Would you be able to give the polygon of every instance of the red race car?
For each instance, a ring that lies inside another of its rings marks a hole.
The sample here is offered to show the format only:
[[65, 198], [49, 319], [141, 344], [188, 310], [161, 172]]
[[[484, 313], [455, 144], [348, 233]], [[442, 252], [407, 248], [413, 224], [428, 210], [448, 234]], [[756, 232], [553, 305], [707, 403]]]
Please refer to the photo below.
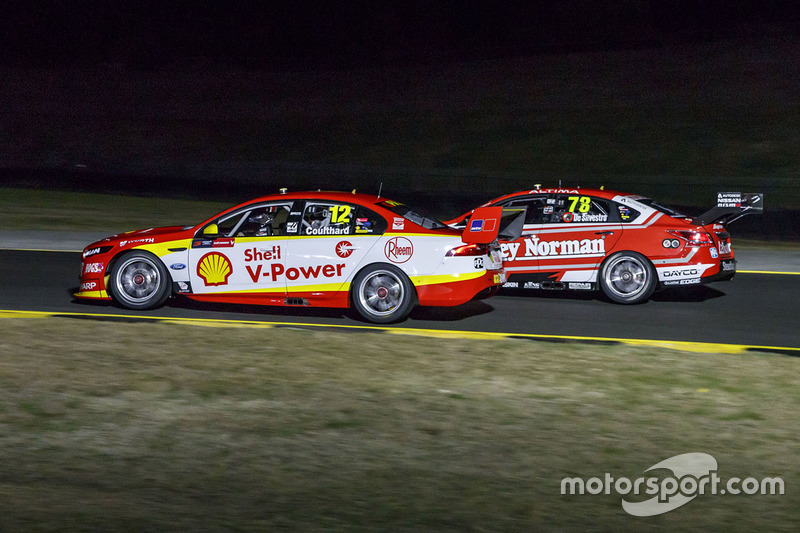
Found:
[[235, 206], [197, 225], [154, 228], [117, 235], [93, 243], [84, 249], [79, 290], [75, 298], [110, 300], [130, 309], [147, 309], [159, 306], [175, 293], [199, 301], [288, 306], [353, 307], [367, 320], [380, 323], [394, 322], [405, 318], [414, 306], [457, 306], [474, 298], [491, 295], [506, 280], [497, 240], [502, 208], [488, 208], [472, 218], [481, 222], [481, 230], [457, 231], [436, 220], [424, 217], [402, 204], [378, 196], [352, 193], [311, 192], [274, 194]]
[[[481, 206], [501, 206], [507, 210], [517, 208], [526, 211], [521, 238], [500, 243], [509, 280], [502, 287], [515, 289], [600, 290], [613, 301], [627, 305], [647, 301], [656, 289], [672, 286], [683, 286], [732, 279], [737, 268], [726, 225], [742, 215], [763, 212], [763, 195], [747, 193], [718, 193], [716, 207], [696, 218], [683, 215], [642, 196], [600, 189], [572, 188], [538, 188], [501, 196]], [[455, 228], [467, 227], [471, 212], [447, 222]]]

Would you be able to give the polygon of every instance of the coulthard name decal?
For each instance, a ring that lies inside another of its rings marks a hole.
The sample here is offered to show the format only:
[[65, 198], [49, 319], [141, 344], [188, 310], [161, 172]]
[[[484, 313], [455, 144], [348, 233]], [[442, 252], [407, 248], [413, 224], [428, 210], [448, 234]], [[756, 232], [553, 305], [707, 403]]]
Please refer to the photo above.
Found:
[[[603, 239], [579, 239], [556, 241], [541, 241], [538, 236], [531, 236], [519, 241], [501, 244], [501, 251], [505, 260], [511, 261], [533, 257], [541, 257], [587, 255], [605, 255], [605, 243]], [[525, 245], [524, 252], [520, 249], [523, 241]]]

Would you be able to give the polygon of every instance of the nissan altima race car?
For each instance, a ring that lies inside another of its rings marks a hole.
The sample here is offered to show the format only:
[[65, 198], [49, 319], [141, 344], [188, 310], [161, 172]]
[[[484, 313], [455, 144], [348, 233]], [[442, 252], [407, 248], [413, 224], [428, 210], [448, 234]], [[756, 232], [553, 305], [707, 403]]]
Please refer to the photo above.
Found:
[[457, 231], [438, 221], [420, 215], [403, 204], [371, 195], [321, 192], [282, 193], [239, 204], [198, 225], [154, 228], [116, 235], [91, 244], [84, 249], [77, 298], [111, 300], [130, 309], [149, 309], [160, 305], [176, 293], [198, 301], [290, 306], [353, 307], [367, 320], [383, 324], [406, 318], [413, 306], [455, 306], [492, 293], [506, 280], [497, 239], [501, 208], [481, 209], [471, 216], [482, 222], [480, 230]]
[[[746, 193], [719, 193], [716, 207], [696, 218], [688, 217], [642, 196], [600, 189], [570, 188], [535, 189], [505, 195], [486, 203], [482, 207], [524, 208], [526, 212], [521, 237], [500, 243], [508, 278], [503, 287], [517, 289], [600, 290], [610, 299], [618, 303], [631, 304], [647, 301], [656, 289], [672, 286], [683, 286], [732, 279], [736, 270], [736, 263], [726, 225], [740, 216], [763, 212], [763, 195]], [[447, 222], [455, 228], [467, 226], [471, 212]]]

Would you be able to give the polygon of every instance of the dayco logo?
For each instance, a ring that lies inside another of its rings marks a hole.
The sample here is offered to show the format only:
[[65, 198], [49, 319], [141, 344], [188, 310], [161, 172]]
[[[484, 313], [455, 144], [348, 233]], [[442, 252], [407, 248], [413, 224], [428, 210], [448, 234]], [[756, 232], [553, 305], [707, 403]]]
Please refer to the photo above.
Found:
[[218, 252], [210, 252], [202, 257], [198, 263], [197, 270], [198, 276], [202, 278], [206, 286], [216, 286], [228, 284], [228, 279], [233, 271], [232, 265], [226, 256]]
[[673, 270], [663, 270], [663, 277], [668, 278], [673, 277], [697, 276], [700, 272], [696, 269], [677, 269]]
[[520, 255], [521, 242], [501, 243], [501, 251], [505, 260], [513, 261], [517, 259], [530, 257], [557, 256], [588, 255], [605, 255], [605, 243], [603, 239], [591, 239], [555, 241], [541, 241], [538, 236], [534, 236], [523, 239], [525, 246], [524, 255]]
[[404, 237], [394, 237], [386, 242], [384, 249], [385, 255], [389, 260], [395, 263], [403, 263], [409, 260], [413, 254], [413, 246], [410, 240]]

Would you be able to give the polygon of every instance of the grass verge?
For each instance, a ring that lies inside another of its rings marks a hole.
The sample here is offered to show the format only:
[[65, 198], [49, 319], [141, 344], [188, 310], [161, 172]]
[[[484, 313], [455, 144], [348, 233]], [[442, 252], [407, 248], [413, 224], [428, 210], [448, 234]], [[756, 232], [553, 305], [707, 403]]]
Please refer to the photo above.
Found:
[[[768, 354], [693, 354], [663, 349], [542, 343], [519, 340], [487, 341], [406, 337], [399, 342], [382, 334], [280, 329], [230, 329], [168, 324], [107, 323], [60, 318], [0, 320], [0, 513], [0, 530], [122, 530], [246, 530], [286, 528], [296, 530], [590, 530], [659, 529], [794, 530], [800, 515], [791, 491], [799, 484], [795, 454], [800, 432], [798, 359]], [[631, 517], [622, 510], [619, 495], [561, 496], [559, 483], [564, 476], [640, 478], [646, 469], [667, 457], [686, 452], [706, 452], [717, 458], [720, 478], [781, 476], [788, 491], [784, 496], [702, 496], [672, 512], [647, 519]]]

